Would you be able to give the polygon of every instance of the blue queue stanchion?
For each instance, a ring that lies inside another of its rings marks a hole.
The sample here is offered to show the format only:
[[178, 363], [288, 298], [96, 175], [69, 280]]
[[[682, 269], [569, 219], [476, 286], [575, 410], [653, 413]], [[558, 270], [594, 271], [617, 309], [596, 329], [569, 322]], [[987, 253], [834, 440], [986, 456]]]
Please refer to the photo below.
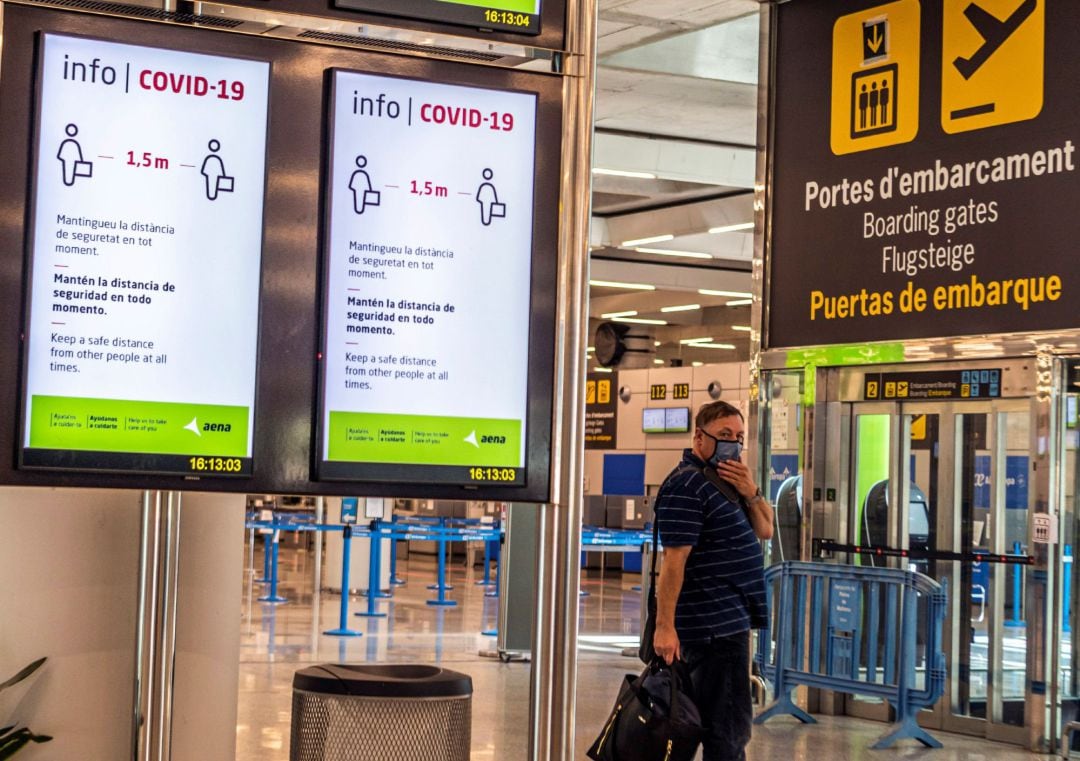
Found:
[[253, 583], [269, 583], [270, 579], [270, 561], [271, 547], [270, 547], [272, 531], [270, 533], [264, 534], [264, 550], [263, 577], [260, 579], [255, 579]]
[[258, 598], [258, 601], [267, 603], [276, 604], [287, 602], [287, 598], [278, 595], [278, 563], [279, 543], [277, 540], [277, 531], [270, 535], [272, 538], [270, 543], [272, 548], [271, 556], [270, 575], [270, 588], [267, 595]]
[[[1006, 626], [1015, 627], [1024, 627], [1025, 623], [1022, 617], [1022, 579], [1023, 567], [1019, 565], [1014, 565], [1012, 569], [1013, 597], [1011, 617], [1005, 623]], [[1021, 555], [1022, 545], [1020, 541], [1015, 541], [1013, 545], [1013, 555]]]
[[444, 590], [453, 590], [453, 586], [446, 582], [444, 571], [445, 563], [445, 543], [443, 538], [447, 529], [446, 518], [438, 518], [438, 527], [436, 530], [439, 536], [440, 569], [437, 583], [426, 587], [429, 590], [439, 590], [441, 599], [444, 595]]
[[1063, 588], [1065, 604], [1063, 606], [1063, 629], [1065, 633], [1071, 633], [1071, 615], [1072, 601], [1070, 596], [1071, 588], [1072, 568], [1073, 558], [1071, 545], [1065, 544], [1063, 551]]
[[[382, 542], [382, 524], [380, 519], [375, 519], [372, 523], [371, 552], [374, 554], [376, 573], [375, 582], [374, 586], [369, 585], [368, 593], [369, 597], [373, 594], [376, 599], [388, 599], [393, 597], [393, 591], [383, 592], [381, 586], [381, 564]], [[391, 529], [390, 536], [393, 544], [393, 533]]]
[[482, 579], [475, 582], [476, 585], [481, 586], [488, 586], [490, 583], [489, 577], [490, 565], [490, 544], [488, 541], [484, 541], [484, 550], [483, 565], [484, 571]]
[[485, 597], [498, 597], [499, 593], [501, 572], [501, 560], [502, 554], [501, 548], [495, 559], [495, 577], [494, 584], [490, 586], [490, 588], [485, 591]]
[[391, 527], [390, 562], [390, 578], [389, 582], [391, 587], [396, 586], [404, 585], [405, 581], [397, 576], [397, 538], [394, 534], [394, 523], [396, 523], [396, 516], [391, 517]]
[[446, 549], [447, 537], [445, 533], [440, 531], [436, 540], [438, 544], [438, 584], [429, 588], [438, 590], [438, 594], [437, 599], [425, 601], [429, 605], [434, 606], [449, 607], [456, 606], [456, 601], [447, 599], [446, 595], [446, 591], [451, 588], [446, 583]]
[[370, 536], [371, 542], [369, 546], [369, 566], [367, 598], [367, 607], [365, 611], [357, 611], [354, 615], [362, 617], [375, 618], [386, 617], [386, 613], [376, 611], [375, 606], [376, 601], [379, 597], [381, 554], [379, 548], [381, 544], [381, 539], [378, 527], [378, 521], [374, 521], [371, 528]]
[[[323, 635], [343, 637], [357, 637], [362, 636], [361, 632], [347, 628], [348, 614], [348, 592], [349, 588], [352, 529], [352, 525], [344, 525], [343, 530], [343, 549], [342, 564], [341, 597], [339, 613], [339, 628], [324, 631]], [[344, 661], [344, 655], [339, 660]]]

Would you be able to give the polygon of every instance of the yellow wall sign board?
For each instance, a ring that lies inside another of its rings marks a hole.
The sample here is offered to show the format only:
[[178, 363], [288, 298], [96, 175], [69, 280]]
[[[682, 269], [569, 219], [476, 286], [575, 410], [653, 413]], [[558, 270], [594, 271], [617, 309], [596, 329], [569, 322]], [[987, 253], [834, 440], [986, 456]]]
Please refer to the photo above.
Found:
[[830, 143], [833, 154], [841, 155], [914, 141], [918, 131], [920, 51], [920, 0], [897, 0], [838, 18], [833, 28]]
[[944, 0], [943, 13], [942, 80], [941, 124], [946, 133], [956, 133], [1027, 120], [1035, 118], [1042, 111], [1044, 87], [1045, 0]]
[[596, 402], [600, 404], [609, 404], [611, 400], [611, 381], [607, 379], [602, 379], [597, 382], [596, 391]]

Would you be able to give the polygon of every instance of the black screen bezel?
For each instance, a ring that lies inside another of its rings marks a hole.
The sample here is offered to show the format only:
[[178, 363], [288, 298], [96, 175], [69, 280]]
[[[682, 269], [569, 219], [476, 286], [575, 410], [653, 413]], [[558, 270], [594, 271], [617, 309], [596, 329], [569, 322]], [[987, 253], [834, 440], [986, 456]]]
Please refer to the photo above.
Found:
[[[384, 462], [364, 463], [327, 460], [325, 448], [326, 404], [326, 364], [324, 358], [319, 364], [315, 417], [315, 440], [312, 450], [318, 455], [313, 469], [320, 480], [348, 482], [413, 482], [473, 487], [479, 482], [467, 480], [465, 473], [470, 470], [470, 466], [440, 466]], [[320, 357], [327, 357], [327, 322], [329, 317], [330, 267], [330, 232], [333, 214], [331, 181], [333, 177], [337, 96], [337, 74], [360, 74], [413, 81], [432, 81], [377, 72], [360, 71], [337, 67], [326, 72], [328, 94], [325, 118], [326, 132], [322, 195], [324, 207], [322, 224], [320, 298]], [[536, 277], [535, 225], [537, 220], [533, 218], [534, 243], [530, 261], [530, 296], [527, 345], [532, 348], [535, 339], [543, 330], [538, 313], [532, 309], [533, 296], [542, 284]], [[530, 371], [527, 377], [524, 450], [523, 463], [528, 466], [532, 417], [529, 412], [535, 400], [530, 392], [540, 381]], [[538, 182], [536, 157], [540, 116], [538, 95], [533, 91], [498, 88], [497, 91], [532, 95], [536, 98], [534, 124], [534, 190]], [[484, 484], [497, 489], [528, 486], [528, 467], [516, 467], [513, 481], [494, 480]], [[493, 471], [502, 475], [507, 469], [476, 464], [475, 468], [484, 472]], [[475, 87], [490, 91], [494, 89], [441, 80], [435, 84]], [[527, 361], [530, 369], [537, 359], [529, 352]], [[537, 205], [535, 189], [533, 195], [534, 213]]]
[[[190, 458], [215, 459], [213, 455], [188, 455], [86, 450], [59, 450], [31, 447], [26, 444], [29, 399], [28, 360], [31, 339], [32, 285], [34, 274], [35, 233], [37, 217], [37, 168], [41, 150], [40, 139], [42, 111], [44, 99], [45, 41], [48, 36], [73, 38], [145, 48], [186, 52], [267, 64], [267, 104], [264, 128], [268, 135], [272, 105], [270, 84], [273, 80], [273, 62], [261, 58], [221, 53], [205, 54], [200, 51], [189, 51], [175, 45], [148, 45], [128, 40], [113, 40], [86, 34], [72, 34], [41, 30], [34, 36], [34, 82], [26, 230], [24, 306], [21, 325], [24, 338], [20, 358], [19, 414], [17, 468], [69, 471], [90, 471], [181, 476], [193, 475], [192, 469], [183, 467]], [[241, 466], [237, 472], [199, 473], [213, 478], [233, 478], [250, 476], [252, 472], [254, 442], [257, 435], [257, 419], [254, 412], [258, 405], [259, 332], [262, 324], [262, 280], [260, 276], [256, 298], [255, 374], [252, 380], [251, 447], [245, 457], [222, 457], [217, 459], [240, 460]], [[258, 271], [263, 271], [262, 253], [265, 244], [266, 192], [269, 170], [269, 140], [264, 138], [263, 198]]]
[[[11, 3], [0, 6], [5, 32], [0, 62], [0, 147], [9, 158], [0, 192], [0, 249], [0, 333], [0, 399], [0, 450], [11, 454], [0, 460], [0, 485], [129, 488], [277, 494], [353, 495], [544, 502], [550, 493], [556, 282], [562, 119], [562, 82], [558, 76], [367, 51]], [[271, 101], [263, 248], [253, 470], [249, 478], [18, 469], [21, 441], [23, 313], [30, 192], [35, 77], [34, 42], [39, 32], [87, 36], [154, 47], [171, 47], [202, 53], [271, 61]], [[532, 91], [538, 93], [534, 206], [533, 268], [526, 485], [521, 487], [463, 486], [400, 482], [332, 482], [313, 479], [319, 336], [319, 292], [323, 210], [321, 192], [325, 162], [321, 120], [326, 116], [325, 72], [335, 67], [485, 87]]]

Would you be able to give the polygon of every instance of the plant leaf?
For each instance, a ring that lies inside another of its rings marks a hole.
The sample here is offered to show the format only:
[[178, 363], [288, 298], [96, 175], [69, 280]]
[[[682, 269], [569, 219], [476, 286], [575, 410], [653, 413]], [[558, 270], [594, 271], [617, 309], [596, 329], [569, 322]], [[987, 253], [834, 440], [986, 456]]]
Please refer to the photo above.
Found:
[[10, 687], [20, 682], [28, 677], [40, 667], [48, 659], [44, 657], [37, 660], [25, 667], [12, 677], [6, 681], [0, 684], [0, 691]]
[[4, 761], [11, 758], [21, 749], [30, 742], [39, 743], [49, 742], [53, 739], [51, 736], [41, 735], [36, 735], [27, 728], [21, 728], [12, 735], [4, 739], [0, 740], [0, 761]]
[[31, 741], [31, 733], [27, 729], [22, 729], [4, 740], [0, 744], [0, 761], [4, 761], [12, 757], [23, 747]]

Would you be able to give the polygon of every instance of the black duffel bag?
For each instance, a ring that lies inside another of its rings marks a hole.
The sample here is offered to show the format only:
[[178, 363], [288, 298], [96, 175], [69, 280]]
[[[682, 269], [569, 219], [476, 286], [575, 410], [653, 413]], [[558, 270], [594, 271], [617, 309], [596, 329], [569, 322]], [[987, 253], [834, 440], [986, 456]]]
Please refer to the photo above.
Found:
[[690, 676], [685, 664], [677, 660], [671, 667], [658, 658], [639, 675], [627, 674], [614, 707], [604, 725], [602, 732], [586, 753], [593, 761], [692, 761], [705, 733], [698, 709], [690, 693]]

